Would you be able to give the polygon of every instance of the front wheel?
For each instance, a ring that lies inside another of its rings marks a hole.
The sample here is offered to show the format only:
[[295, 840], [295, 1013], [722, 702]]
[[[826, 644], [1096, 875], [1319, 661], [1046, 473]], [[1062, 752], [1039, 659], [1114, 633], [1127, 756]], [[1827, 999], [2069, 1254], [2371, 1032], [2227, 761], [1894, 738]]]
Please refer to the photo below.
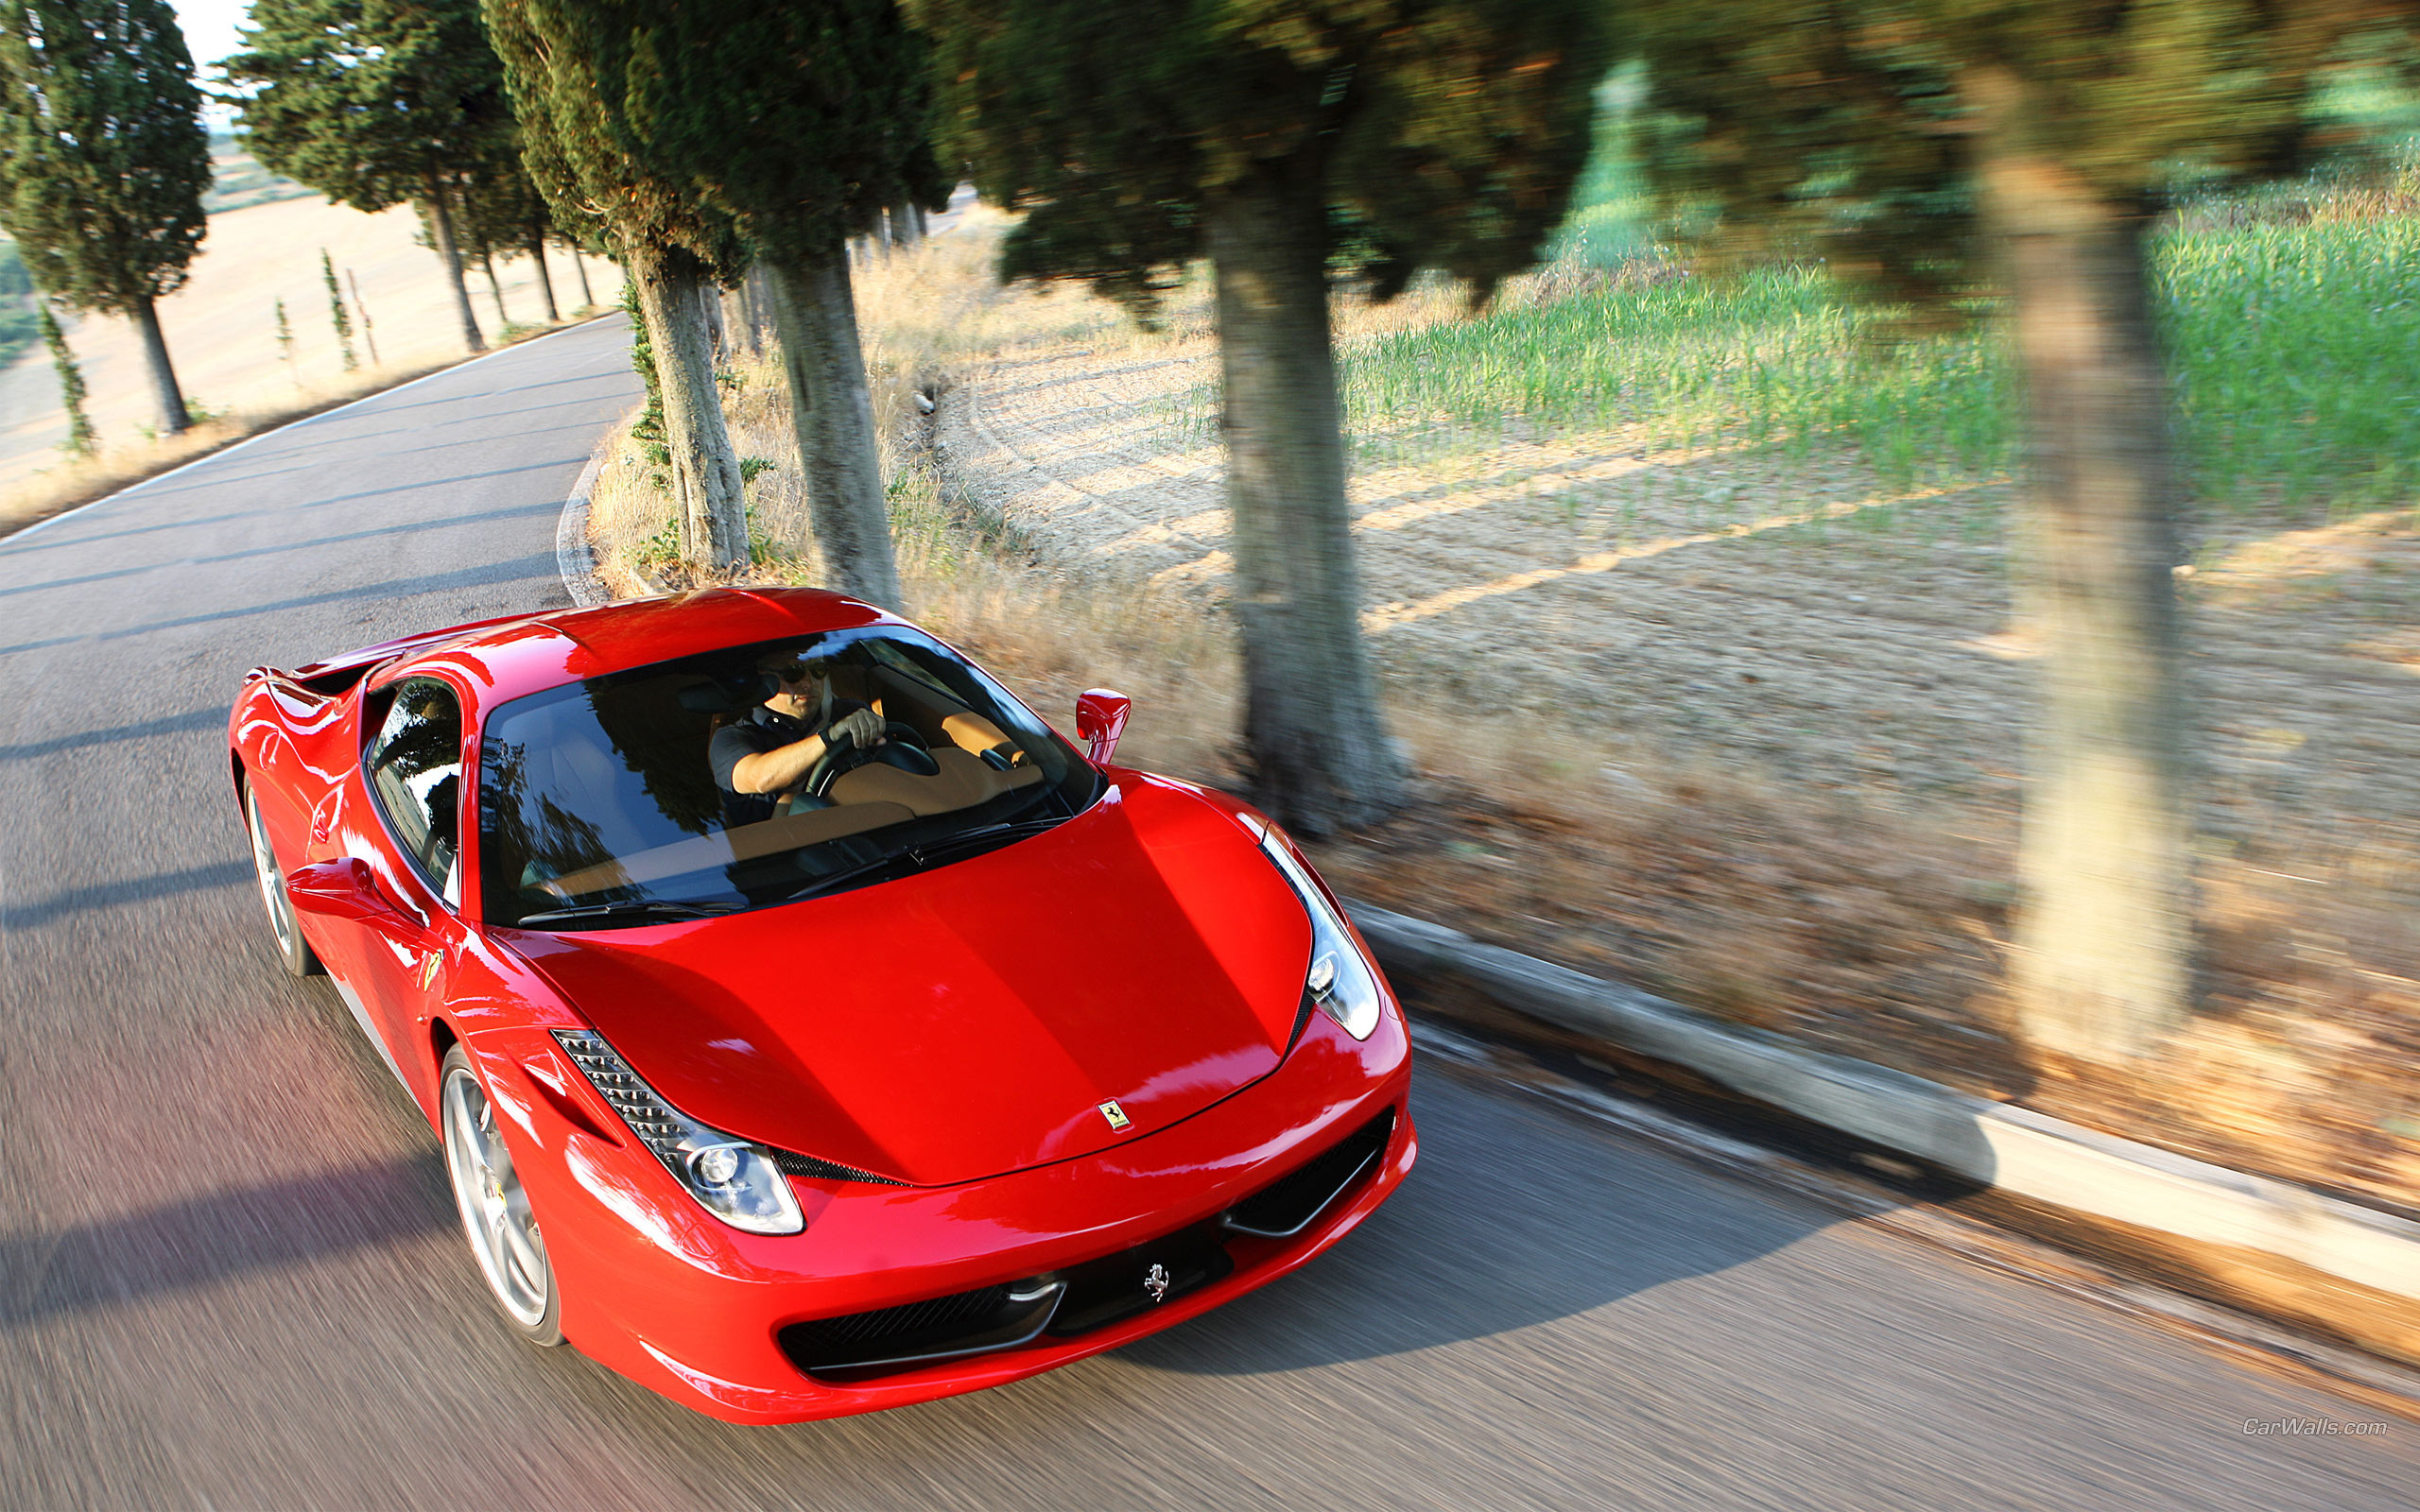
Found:
[[247, 781], [242, 791], [245, 816], [259, 887], [271, 929], [273, 941], [286, 973], [297, 978], [318, 974], [323, 970], [311, 946], [303, 936], [258, 806], [252, 784]]
[[550, 1346], [562, 1343], [560, 1298], [539, 1228], [506, 1146], [494, 1109], [459, 1045], [450, 1048], [441, 1067], [440, 1121], [448, 1174], [466, 1236], [492, 1297], [516, 1332], [533, 1344]]

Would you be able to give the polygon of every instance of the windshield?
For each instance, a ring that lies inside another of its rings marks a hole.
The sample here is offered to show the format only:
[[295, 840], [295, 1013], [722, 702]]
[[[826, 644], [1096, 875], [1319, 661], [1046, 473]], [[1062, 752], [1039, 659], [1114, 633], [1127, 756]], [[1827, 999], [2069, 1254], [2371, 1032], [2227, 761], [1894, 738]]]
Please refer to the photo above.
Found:
[[611, 927], [775, 904], [947, 864], [1025, 836], [1079, 812], [1097, 795], [1098, 773], [1039, 719], [985, 675], [929, 638], [900, 627], [877, 627], [769, 643], [666, 662], [528, 696], [501, 706], [484, 727], [478, 799], [483, 911], [488, 922], [565, 930]]

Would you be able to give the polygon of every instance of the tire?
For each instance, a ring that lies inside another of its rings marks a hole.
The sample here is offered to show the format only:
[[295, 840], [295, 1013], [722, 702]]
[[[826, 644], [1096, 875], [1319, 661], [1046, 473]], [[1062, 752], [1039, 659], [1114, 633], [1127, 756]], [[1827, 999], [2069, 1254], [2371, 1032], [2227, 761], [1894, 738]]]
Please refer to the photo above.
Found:
[[247, 782], [243, 790], [243, 809], [260, 892], [271, 930], [273, 945], [287, 975], [301, 979], [320, 973], [324, 970], [302, 931], [296, 912], [283, 883], [283, 869], [276, 857], [259, 810], [251, 783]]
[[491, 1297], [509, 1325], [527, 1341], [544, 1348], [562, 1344], [561, 1298], [537, 1223], [513, 1168], [492, 1104], [461, 1047], [450, 1048], [440, 1069], [439, 1119], [449, 1179], [472, 1254]]

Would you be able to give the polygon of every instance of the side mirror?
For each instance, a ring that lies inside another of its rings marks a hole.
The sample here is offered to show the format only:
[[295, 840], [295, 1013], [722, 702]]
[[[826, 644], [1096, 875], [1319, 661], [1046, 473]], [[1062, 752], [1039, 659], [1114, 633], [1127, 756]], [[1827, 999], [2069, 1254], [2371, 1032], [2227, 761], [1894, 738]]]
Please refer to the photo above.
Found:
[[342, 857], [308, 864], [288, 872], [285, 883], [295, 907], [300, 911], [358, 922], [390, 933], [415, 938], [425, 933], [425, 920], [415, 917], [389, 899], [378, 886], [370, 865], [356, 857]]
[[1131, 710], [1131, 698], [1113, 690], [1097, 688], [1080, 695], [1077, 705], [1077, 727], [1080, 736], [1088, 742], [1088, 756], [1096, 764], [1109, 764], [1127, 722]]

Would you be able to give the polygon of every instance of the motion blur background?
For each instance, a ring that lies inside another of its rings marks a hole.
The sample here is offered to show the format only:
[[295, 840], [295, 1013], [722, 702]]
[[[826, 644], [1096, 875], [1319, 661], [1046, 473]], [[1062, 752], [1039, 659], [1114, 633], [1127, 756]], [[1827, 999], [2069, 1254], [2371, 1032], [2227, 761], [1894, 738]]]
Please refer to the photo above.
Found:
[[[1197, 7], [852, 0], [841, 9], [904, 36], [883, 121], [743, 129], [811, 48], [780, 32], [806, 5], [362, 4], [177, 5], [208, 102], [206, 234], [156, 306], [191, 428], [161, 413], [134, 321], [51, 299], [96, 443], [78, 454], [29, 260], [0, 241], [0, 519], [34, 520], [275, 422], [588, 318], [605, 324], [456, 373], [444, 415], [496, 453], [398, 500], [354, 490], [390, 456], [368, 435], [248, 498], [228, 457], [219, 503], [278, 531], [333, 502], [354, 531], [410, 539], [449, 586], [334, 623], [195, 548], [134, 565], [172, 576], [230, 670], [440, 623], [560, 601], [550, 553], [561, 502], [593, 463], [583, 523], [601, 591], [625, 597], [722, 582], [838, 583], [896, 603], [1000, 672], [1051, 717], [1100, 683], [1137, 699], [1120, 760], [1253, 794], [1304, 834], [1340, 891], [1755, 1029], [2350, 1203], [2394, 1223], [2420, 1219], [2420, 47], [2410, 4], [1868, 0], [1813, 9], [1751, 0]], [[371, 40], [407, 12], [477, 55], [484, 93], [438, 152], [458, 256], [410, 182], [373, 215], [329, 200], [348, 151], [248, 139], [313, 36]], [[83, 748], [54, 646], [120, 635], [39, 596], [131, 569], [96, 532], [113, 505], [9, 546], [14, 762], [28, 782]], [[2159, 1279], [2407, 1365], [2420, 1364], [2413, 1301], [2307, 1275], [2245, 1277], [2230, 1255], [2165, 1253]], [[642, 111], [603, 146], [561, 124], [607, 87], [527, 59], [640, 57], [646, 36], [715, 60], [728, 90], [625, 74], [693, 115], [652, 139]], [[9, 865], [10, 996], [48, 1002], [78, 956], [33, 898], [112, 887], [52, 853]], [[786, 342], [835, 352], [842, 327], [862, 359], [864, 438], [816, 430], [854, 380], [807, 405]], [[198, 773], [219, 756], [199, 713], [156, 736]], [[836, 550], [848, 507], [889, 524], [879, 562]], [[29, 1255], [81, 1228], [33, 1203], [17, 1228]], [[458, 538], [436, 501], [458, 492], [501, 512]], [[309, 571], [381, 588], [365, 546]], [[64, 535], [94, 553], [70, 574], [35, 549]], [[1632, 1092], [1668, 1095], [1651, 1067], [1619, 1060]], [[814, 188], [846, 146], [856, 189]]]

